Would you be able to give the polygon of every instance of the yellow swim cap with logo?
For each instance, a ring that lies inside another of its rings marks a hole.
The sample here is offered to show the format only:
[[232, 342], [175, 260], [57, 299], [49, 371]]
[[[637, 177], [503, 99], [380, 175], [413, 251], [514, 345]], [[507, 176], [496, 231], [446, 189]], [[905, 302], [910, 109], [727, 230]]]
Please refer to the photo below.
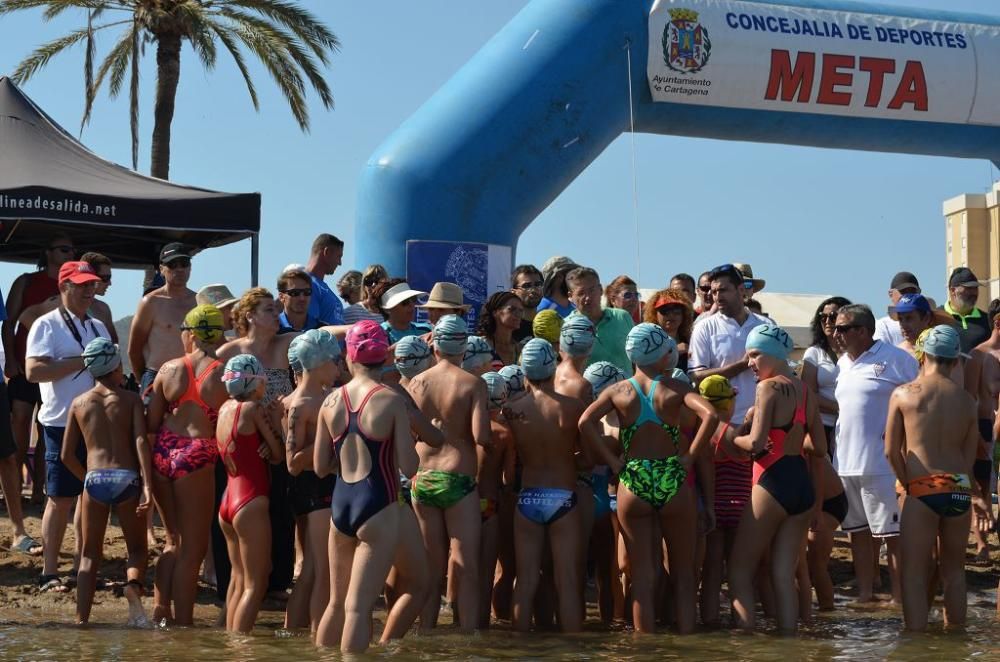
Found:
[[204, 342], [213, 343], [220, 341], [224, 334], [224, 320], [222, 312], [212, 304], [203, 304], [195, 307], [186, 314], [181, 329], [189, 331]]

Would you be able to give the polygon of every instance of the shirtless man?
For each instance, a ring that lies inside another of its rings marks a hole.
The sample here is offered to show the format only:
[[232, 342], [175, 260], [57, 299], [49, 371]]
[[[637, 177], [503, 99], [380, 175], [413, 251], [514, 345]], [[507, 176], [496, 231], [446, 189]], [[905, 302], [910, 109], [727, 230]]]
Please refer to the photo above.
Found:
[[478, 469], [477, 478], [482, 524], [480, 564], [480, 596], [479, 627], [489, 627], [495, 571], [497, 563], [499, 538], [501, 534], [498, 508], [502, 484], [513, 480], [515, 459], [510, 428], [502, 412], [508, 396], [507, 381], [498, 372], [488, 372], [481, 376], [488, 388], [491, 446], [478, 448]]
[[416, 444], [420, 463], [411, 488], [414, 505], [428, 555], [430, 592], [421, 615], [421, 629], [435, 627], [441, 601], [437, 591], [446, 567], [449, 548], [455, 556], [459, 570], [457, 603], [459, 627], [466, 632], [472, 631], [478, 622], [479, 564], [481, 521], [479, 494], [476, 489], [477, 458], [476, 446], [490, 446], [487, 386], [483, 380], [464, 371], [460, 366], [466, 351], [468, 332], [466, 322], [456, 315], [446, 315], [434, 326], [433, 339], [437, 364], [411, 380], [408, 388], [419, 409], [431, 418], [446, 421], [445, 442], [439, 449], [423, 443]]
[[180, 334], [180, 327], [186, 314], [197, 305], [196, 293], [187, 287], [191, 272], [191, 257], [189, 248], [179, 243], [169, 243], [160, 251], [160, 270], [166, 282], [164, 286], [150, 292], [141, 299], [132, 322], [127, 352], [133, 374], [140, 378], [140, 391], [147, 406], [151, 386], [158, 370], [167, 361], [182, 356], [184, 352]]
[[[77, 579], [77, 622], [82, 625], [88, 623], [94, 596], [98, 568], [102, 559], [104, 537], [110, 509], [114, 508], [126, 540], [127, 551], [125, 596], [129, 605], [128, 625], [143, 626], [148, 624], [141, 602], [147, 557], [144, 526], [146, 513], [152, 502], [150, 487], [152, 464], [150, 450], [145, 435], [144, 413], [139, 396], [120, 387], [123, 377], [118, 348], [109, 339], [97, 338], [88, 343], [83, 353], [84, 365], [96, 381], [93, 388], [74, 399], [71, 406], [61, 452], [61, 462], [85, 485], [82, 500], [82, 552]], [[86, 446], [86, 470], [75, 455], [81, 436]]]
[[975, 404], [970, 396], [950, 380], [949, 375], [960, 354], [959, 335], [953, 328], [941, 325], [933, 328], [923, 342], [925, 365], [922, 374], [914, 381], [896, 388], [891, 397], [885, 435], [885, 453], [898, 480], [908, 491], [902, 507], [901, 542], [901, 568], [904, 620], [907, 630], [921, 631], [926, 629], [929, 609], [928, 582], [935, 540], [940, 540], [938, 562], [944, 587], [944, 609], [946, 626], [964, 625], [966, 618], [967, 604], [964, 556], [970, 521], [970, 504], [975, 505], [979, 529], [985, 529], [991, 523], [985, 502], [978, 496], [973, 496], [970, 475], [979, 439]]
[[296, 374], [297, 388], [282, 400], [285, 412], [286, 461], [290, 478], [289, 499], [296, 524], [303, 532], [303, 558], [302, 568], [287, 604], [285, 628], [308, 627], [315, 632], [329, 599], [329, 558], [327, 553], [331, 505], [335, 479], [333, 475], [320, 479], [313, 470], [313, 444], [316, 434], [316, 424], [322, 403], [339, 374], [336, 360], [340, 354], [339, 342], [328, 331], [310, 330], [295, 338], [288, 348], [289, 362]]

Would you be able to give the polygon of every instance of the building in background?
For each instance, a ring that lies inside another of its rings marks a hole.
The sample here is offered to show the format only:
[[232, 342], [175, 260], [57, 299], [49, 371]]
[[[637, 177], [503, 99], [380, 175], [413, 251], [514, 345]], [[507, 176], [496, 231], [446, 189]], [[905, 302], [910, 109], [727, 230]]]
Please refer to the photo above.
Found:
[[993, 184], [992, 190], [984, 194], [963, 194], [945, 201], [942, 209], [946, 220], [945, 250], [946, 256], [946, 272], [941, 278], [945, 284], [953, 269], [960, 267], [968, 267], [983, 281], [989, 281], [988, 287], [981, 287], [977, 306], [986, 311], [991, 299], [1000, 298], [1000, 181]]

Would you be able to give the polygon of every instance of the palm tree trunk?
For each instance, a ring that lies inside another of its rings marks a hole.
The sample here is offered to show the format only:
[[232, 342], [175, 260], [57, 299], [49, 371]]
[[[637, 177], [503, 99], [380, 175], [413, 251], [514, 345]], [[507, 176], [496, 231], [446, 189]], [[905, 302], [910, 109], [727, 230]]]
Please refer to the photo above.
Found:
[[181, 46], [181, 38], [179, 34], [158, 34], [157, 45], [157, 86], [151, 152], [151, 176], [163, 179], [169, 179], [171, 125], [174, 114], [176, 93], [179, 81]]

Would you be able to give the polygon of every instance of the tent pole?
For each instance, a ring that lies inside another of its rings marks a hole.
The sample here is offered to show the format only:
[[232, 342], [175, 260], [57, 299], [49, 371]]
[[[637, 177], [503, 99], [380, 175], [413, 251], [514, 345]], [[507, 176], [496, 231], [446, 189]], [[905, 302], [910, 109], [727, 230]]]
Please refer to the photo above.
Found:
[[259, 233], [254, 233], [251, 237], [251, 287], [257, 287], [259, 282]]

